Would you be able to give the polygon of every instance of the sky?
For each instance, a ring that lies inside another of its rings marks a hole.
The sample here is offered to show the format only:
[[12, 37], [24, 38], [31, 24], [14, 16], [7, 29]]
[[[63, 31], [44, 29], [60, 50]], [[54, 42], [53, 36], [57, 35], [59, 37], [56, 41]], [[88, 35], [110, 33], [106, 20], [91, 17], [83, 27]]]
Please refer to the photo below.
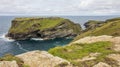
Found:
[[120, 0], [1, 0], [0, 3], [0, 15], [120, 15]]

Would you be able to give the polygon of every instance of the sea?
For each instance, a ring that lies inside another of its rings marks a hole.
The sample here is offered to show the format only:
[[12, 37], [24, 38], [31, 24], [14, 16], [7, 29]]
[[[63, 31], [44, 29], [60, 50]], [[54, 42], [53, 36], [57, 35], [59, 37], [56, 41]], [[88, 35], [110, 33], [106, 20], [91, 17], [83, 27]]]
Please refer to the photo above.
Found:
[[[5, 37], [5, 33], [6, 35], [11, 25], [11, 22], [14, 18], [19, 17], [37, 17], [35, 16], [0, 16], [0, 56], [4, 56], [6, 54], [11, 54], [16, 55], [30, 51], [36, 50], [40, 50], [43, 51], [41, 50], [47, 51], [52, 48], [56, 47], [57, 46], [62, 46], [66, 45], [72, 41], [74, 39], [66, 38], [60, 38], [48, 40], [40, 40], [36, 39], [28, 40], [21, 41], [9, 40], [9, 39]], [[75, 23], [79, 23], [82, 27], [84, 29], [85, 29], [84, 24], [85, 23], [89, 20], [96, 20], [105, 21], [106, 19], [117, 18], [115, 17], [120, 17], [120, 16], [58, 16], [56, 17], [60, 17], [64, 18], [69, 19]], [[44, 16], [36, 16], [39, 17], [44, 17]], [[45, 18], [46, 17], [48, 16], [45, 16]]]

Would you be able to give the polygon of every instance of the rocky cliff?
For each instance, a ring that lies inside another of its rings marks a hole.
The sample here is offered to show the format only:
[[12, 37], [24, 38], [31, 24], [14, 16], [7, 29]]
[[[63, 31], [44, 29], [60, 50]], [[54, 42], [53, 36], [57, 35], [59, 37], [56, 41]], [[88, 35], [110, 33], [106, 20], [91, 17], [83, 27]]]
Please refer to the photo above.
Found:
[[67, 19], [56, 17], [50, 17], [46, 18], [14, 18], [16, 19], [12, 20], [12, 24], [10, 29], [9, 30], [8, 34], [5, 36], [8, 37], [11, 39], [20, 40], [22, 40], [34, 38], [41, 38], [45, 40], [47, 39], [51, 39], [65, 37], [71, 37], [75, 36], [80, 33], [81, 29], [81, 26], [78, 24], [76, 24], [71, 21]]
[[89, 20], [89, 21], [84, 24], [84, 25], [86, 28], [85, 32], [86, 31], [93, 29], [97, 27], [101, 27], [104, 23], [104, 21], [99, 21], [93, 20]]
[[114, 19], [109, 19], [105, 21], [92, 21], [94, 20], [90, 21], [89, 21], [84, 24], [86, 28], [83, 32], [84, 33], [82, 33], [75, 38], [74, 41], [87, 36], [94, 36], [107, 35], [116, 36], [120, 36], [120, 18], [112, 18]]

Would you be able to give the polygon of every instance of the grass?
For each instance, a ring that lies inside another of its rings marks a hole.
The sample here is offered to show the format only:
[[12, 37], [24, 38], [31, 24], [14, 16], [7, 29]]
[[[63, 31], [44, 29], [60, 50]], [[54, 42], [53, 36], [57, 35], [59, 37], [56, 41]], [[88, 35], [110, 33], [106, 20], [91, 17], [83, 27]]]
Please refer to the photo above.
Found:
[[76, 37], [73, 41], [75, 41], [81, 38], [88, 36], [95, 36], [106, 35], [119, 36], [120, 36], [120, 20], [114, 21], [116, 20], [112, 21], [106, 21], [106, 22], [103, 26], [95, 28], [96, 29], [90, 30], [81, 34]]
[[53, 28], [54, 27], [58, 25], [63, 22], [66, 22], [68, 24], [68, 28], [70, 28], [74, 29], [74, 32], [78, 32], [76, 33], [80, 32], [80, 30], [77, 25], [76, 27], [75, 24], [69, 20], [68, 19], [53, 17], [49, 18], [17, 18], [13, 20], [12, 26], [9, 31], [9, 32], [14, 33], [27, 33], [33, 31], [40, 30], [40, 31]]
[[[31, 20], [27, 18], [27, 20], [24, 20], [24, 19], [26, 19], [26, 18], [23, 19], [23, 18], [19, 19], [19, 22], [12, 22], [17, 25], [14, 25], [11, 28], [10, 31], [15, 33], [17, 32], [17, 33], [29, 32], [30, 30], [37, 30], [38, 29], [38, 30], [43, 30], [48, 28], [51, 28], [55, 26], [64, 20], [63, 18], [58, 18], [58, 19], [57, 18], [51, 19], [50, 18], [44, 18], [44, 19], [33, 19], [33, 20]], [[38, 26], [37, 28], [36, 26]], [[17, 21], [17, 20], [16, 20]], [[20, 21], [21, 20], [21, 21]], [[22, 20], [23, 20], [23, 21]]]
[[56, 47], [49, 50], [48, 52], [54, 55], [54, 56], [58, 56], [62, 58], [66, 59], [72, 63], [75, 64], [79, 65], [78, 64], [81, 62], [77, 63], [72, 60], [82, 59], [80, 58], [82, 58], [89, 55], [91, 53], [97, 53], [95, 52], [100, 53], [101, 53], [100, 56], [98, 56], [96, 61], [102, 61], [106, 56], [107, 55], [115, 52], [111, 49], [110, 48], [112, 47], [112, 43], [110, 42], [95, 42], [97, 43], [83, 44], [73, 44], [69, 46], [60, 47]]
[[6, 54], [5, 56], [1, 57], [0, 56], [0, 61], [16, 61], [19, 66], [20, 67], [29, 67], [29, 66], [24, 64], [24, 63], [21, 59], [10, 54]]

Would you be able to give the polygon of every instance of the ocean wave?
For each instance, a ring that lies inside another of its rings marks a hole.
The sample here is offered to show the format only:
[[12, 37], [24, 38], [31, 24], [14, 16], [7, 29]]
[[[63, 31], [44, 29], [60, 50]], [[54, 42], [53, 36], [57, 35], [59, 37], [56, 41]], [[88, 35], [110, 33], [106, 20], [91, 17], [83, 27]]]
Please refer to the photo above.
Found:
[[5, 41], [12, 42], [16, 40], [10, 39], [6, 37], [5, 36], [6, 33], [0, 35], [0, 39], [1, 39]]
[[30, 51], [28, 50], [23, 48], [20, 43], [16, 42], [16, 45], [18, 45], [18, 47], [22, 50], [26, 52]]
[[45, 39], [39, 38], [31, 38], [31, 40], [41, 41]]

